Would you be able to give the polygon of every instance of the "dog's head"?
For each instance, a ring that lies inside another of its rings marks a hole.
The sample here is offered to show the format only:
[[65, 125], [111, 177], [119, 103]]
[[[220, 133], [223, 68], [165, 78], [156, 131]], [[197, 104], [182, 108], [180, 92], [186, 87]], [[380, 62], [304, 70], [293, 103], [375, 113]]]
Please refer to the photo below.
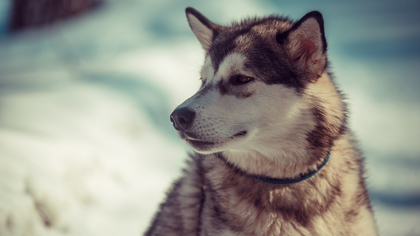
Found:
[[319, 119], [323, 119], [324, 110], [320, 109], [317, 98], [311, 95], [316, 88], [309, 88], [324, 76], [327, 63], [326, 54], [327, 45], [324, 34], [323, 18], [319, 12], [311, 12], [295, 23], [281, 17], [273, 16], [260, 19], [249, 19], [227, 27], [214, 24], [194, 9], [187, 8], [186, 13], [191, 29], [206, 52], [204, 64], [201, 70], [202, 85], [199, 91], [176, 108], [170, 118], [179, 135], [198, 152], [204, 154], [227, 151], [234, 152], [245, 152], [256, 151], [260, 153], [282, 152], [281, 148], [291, 147], [292, 143], [300, 142], [304, 145], [311, 145], [310, 137], [319, 125]]

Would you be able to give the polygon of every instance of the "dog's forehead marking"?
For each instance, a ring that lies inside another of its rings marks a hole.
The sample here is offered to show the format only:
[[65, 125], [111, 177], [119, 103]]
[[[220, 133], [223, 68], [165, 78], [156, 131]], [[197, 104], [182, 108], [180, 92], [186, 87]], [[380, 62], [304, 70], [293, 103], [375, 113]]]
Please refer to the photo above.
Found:
[[224, 58], [220, 64], [217, 71], [214, 70], [210, 56], [207, 56], [201, 71], [201, 74], [204, 84], [209, 83], [215, 84], [223, 79], [228, 79], [232, 73], [238, 73], [243, 70], [244, 65], [246, 58], [243, 54], [237, 53], [231, 53]]
[[242, 54], [237, 52], [233, 52], [224, 57], [222, 61], [216, 72], [212, 64], [211, 56], [206, 56], [205, 62], [201, 71], [201, 74], [203, 82], [199, 92], [201, 96], [205, 95], [209, 90], [218, 91], [223, 95], [228, 94], [233, 95], [237, 97], [249, 97], [251, 94], [248, 92], [237, 90], [233, 93], [228, 93], [232, 87], [228, 82], [232, 75], [243, 74], [249, 74], [244, 66], [247, 58]]
[[219, 80], [224, 79], [228, 79], [234, 72], [238, 73], [243, 70], [244, 65], [246, 58], [243, 54], [237, 53], [232, 53], [228, 55], [227, 55], [220, 64], [220, 65], [215, 77], [218, 81], [214, 81], [214, 82], [218, 82]]

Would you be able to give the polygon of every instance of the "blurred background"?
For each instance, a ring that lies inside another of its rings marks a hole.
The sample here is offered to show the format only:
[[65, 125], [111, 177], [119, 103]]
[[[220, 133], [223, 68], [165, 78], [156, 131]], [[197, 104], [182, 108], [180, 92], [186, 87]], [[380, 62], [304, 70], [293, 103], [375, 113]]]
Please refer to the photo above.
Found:
[[339, 86], [347, 96], [350, 110], [350, 126], [354, 130], [366, 158], [367, 180], [377, 222], [381, 235], [420, 235], [420, 2], [404, 0], [348, 1], [278, 1], [222, 0], [206, 1], [84, 0], [0, 0], [0, 236], [35, 235], [110, 235], [141, 235], [145, 230], [171, 182], [180, 176], [189, 149], [177, 137], [169, 121], [169, 115], [174, 108], [199, 88], [199, 70], [203, 60], [204, 53], [188, 26], [184, 11], [187, 6], [195, 7], [215, 23], [224, 24], [248, 16], [273, 14], [283, 14], [297, 20], [312, 9], [321, 11], [324, 17], [332, 71]]

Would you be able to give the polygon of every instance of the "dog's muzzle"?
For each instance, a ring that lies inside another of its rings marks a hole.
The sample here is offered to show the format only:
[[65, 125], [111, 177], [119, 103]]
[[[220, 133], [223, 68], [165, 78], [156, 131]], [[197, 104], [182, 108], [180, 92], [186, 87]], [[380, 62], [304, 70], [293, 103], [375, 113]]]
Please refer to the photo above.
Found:
[[174, 110], [170, 116], [170, 121], [172, 122], [175, 129], [183, 131], [188, 129], [192, 124], [194, 120], [195, 116], [195, 112], [189, 109], [184, 107], [185, 108], [182, 108]]

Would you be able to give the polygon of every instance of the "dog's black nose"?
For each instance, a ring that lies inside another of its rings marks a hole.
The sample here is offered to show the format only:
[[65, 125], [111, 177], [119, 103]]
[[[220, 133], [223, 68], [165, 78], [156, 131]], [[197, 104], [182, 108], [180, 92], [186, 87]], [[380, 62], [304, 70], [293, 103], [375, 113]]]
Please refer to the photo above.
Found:
[[193, 121], [195, 116], [195, 112], [190, 110], [190, 109], [183, 107], [185, 108], [176, 109], [170, 116], [170, 120], [173, 124], [174, 128], [177, 130], [184, 130], [190, 127]]

